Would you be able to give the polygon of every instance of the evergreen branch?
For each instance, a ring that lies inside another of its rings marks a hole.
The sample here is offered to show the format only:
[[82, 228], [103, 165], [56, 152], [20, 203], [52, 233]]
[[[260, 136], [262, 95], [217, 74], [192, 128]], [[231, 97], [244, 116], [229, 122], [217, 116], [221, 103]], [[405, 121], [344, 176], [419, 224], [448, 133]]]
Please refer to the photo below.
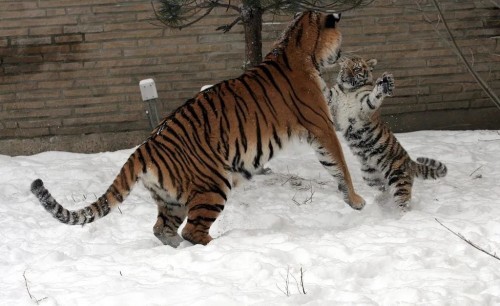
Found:
[[217, 31], [222, 30], [223, 33], [226, 33], [231, 30], [233, 26], [237, 24], [242, 18], [243, 17], [239, 16], [229, 24], [223, 25], [216, 28]]
[[[192, 7], [187, 6], [187, 5], [183, 7], [186, 13], [188, 12], [195, 11], [188, 16], [184, 16], [183, 19], [188, 19], [197, 15], [202, 8], [206, 8], [205, 12], [193, 20], [189, 22], [178, 25], [175, 23], [179, 22], [179, 19], [168, 19], [161, 15], [161, 13], [158, 13], [152, 1], [151, 0], [151, 4], [155, 15], [158, 20], [168, 27], [181, 30], [182, 29], [190, 26], [198, 22], [207, 16], [216, 7], [210, 4], [215, 2], [204, 2]], [[191, 1], [194, 2], [196, 1]]]
[[370, 4], [375, 0], [339, 0], [332, 3], [322, 5], [316, 1], [310, 2], [305, 0], [301, 0], [298, 4], [300, 8], [308, 10], [314, 10], [321, 11], [327, 13], [336, 13], [351, 10], [358, 7], [365, 6]]
[[268, 5], [263, 7], [262, 10], [263, 12], [270, 11], [280, 11], [278, 10], [286, 11], [289, 9], [292, 11], [296, 11], [295, 7], [292, 2], [291, 0], [283, 0], [281, 1], [273, 2], [273, 1]]
[[227, 10], [231, 9], [240, 13], [241, 12], [240, 8], [229, 3], [220, 3], [220, 0], [211, 0], [200, 2], [196, 0], [186, 1], [180, 4], [170, 0], [164, 0], [160, 1], [161, 5], [161, 9], [158, 11], [153, 3], [153, 0], [151, 0], [151, 5], [153, 9], [155, 17], [163, 24], [170, 28], [179, 29], [185, 28], [197, 23], [211, 13], [214, 8], [226, 8]]
[[500, 256], [499, 258], [496, 254], [493, 254], [485, 250], [477, 245], [471, 241], [467, 239], [460, 233], [455, 232], [446, 226], [436, 218], [435, 219], [439, 224], [452, 233], [476, 249], [498, 260], [500, 260]]

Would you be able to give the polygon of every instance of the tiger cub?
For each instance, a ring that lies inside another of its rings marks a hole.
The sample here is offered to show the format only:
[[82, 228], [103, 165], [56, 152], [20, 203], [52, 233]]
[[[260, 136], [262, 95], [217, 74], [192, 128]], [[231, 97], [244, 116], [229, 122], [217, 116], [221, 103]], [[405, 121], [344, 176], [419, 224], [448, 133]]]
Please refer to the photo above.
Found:
[[410, 208], [411, 193], [414, 176], [421, 179], [434, 179], [447, 175], [447, 167], [442, 163], [432, 159], [420, 157], [413, 161], [391, 131], [388, 125], [382, 121], [379, 109], [385, 97], [393, 95], [394, 85], [394, 79], [392, 74], [385, 73], [373, 83], [372, 71], [377, 62], [376, 59], [365, 60], [359, 57], [354, 56], [350, 58], [344, 58], [340, 61], [340, 70], [335, 84], [331, 91], [331, 96], [329, 103], [337, 128], [341, 131], [351, 150], [360, 160], [362, 167], [363, 178], [368, 185], [375, 187], [382, 191], [388, 191], [393, 198], [395, 203], [404, 211]]
[[[361, 209], [366, 202], [354, 190], [341, 147], [337, 138], [325, 96], [329, 89], [319, 73], [322, 68], [333, 65], [339, 57], [342, 36], [337, 27], [341, 15], [305, 12], [296, 16], [261, 64], [246, 71], [237, 78], [223, 81], [199, 93], [163, 120], [146, 140], [132, 153], [107, 191], [93, 203], [79, 210], [70, 211], [60, 205], [50, 194], [39, 178], [31, 184], [31, 190], [46, 210], [63, 223], [83, 225], [105, 216], [126, 199], [136, 182], [140, 180], [150, 192], [159, 209], [153, 232], [164, 244], [176, 247], [185, 239], [195, 244], [208, 244], [212, 239], [208, 232], [212, 224], [223, 210], [234, 183], [240, 178], [248, 179], [291, 140], [302, 133], [310, 133], [314, 140], [313, 144], [320, 162], [338, 182], [345, 201], [354, 209]], [[176, 231], [187, 217], [181, 236]]]

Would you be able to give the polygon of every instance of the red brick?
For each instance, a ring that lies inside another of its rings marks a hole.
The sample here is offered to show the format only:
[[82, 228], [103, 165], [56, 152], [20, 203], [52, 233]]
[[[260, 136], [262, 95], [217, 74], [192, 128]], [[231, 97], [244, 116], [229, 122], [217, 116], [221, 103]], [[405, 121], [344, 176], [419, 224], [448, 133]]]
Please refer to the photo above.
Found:
[[104, 27], [103, 25], [99, 25], [83, 24], [85, 25], [68, 26], [64, 26], [64, 33], [68, 34], [81, 33], [95, 33], [102, 32], [104, 31]]
[[33, 1], [29, 2], [11, 1], [2, 1], [2, 10], [5, 11], [16, 11], [23, 10], [36, 9], [37, 7], [37, 3]]
[[7, 4], [2, 4], [2, 8], [0, 11], [0, 20], [16, 19], [25, 18], [30, 18], [41, 17], [46, 16], [46, 11], [41, 9], [27, 10], [22, 10], [14, 11], [4, 10], [4, 6]]
[[46, 35], [61, 34], [63, 33], [63, 29], [62, 26], [51, 26], [47, 27], [35, 27], [29, 28], [29, 35], [31, 36]]
[[11, 36], [24, 36], [28, 35], [28, 29], [26, 28], [2, 28], [4, 27], [0, 28], [0, 37]]
[[54, 41], [57, 43], [63, 43], [78, 42], [82, 42], [83, 40], [83, 35], [81, 34], [75, 34], [71, 35], [66, 35], [56, 36], [54, 37]]
[[16, 46], [33, 45], [38, 45], [49, 44], [52, 42], [52, 38], [50, 36], [46, 36], [44, 37], [32, 37], [20, 38], [16, 38], [11, 40], [11, 44]]

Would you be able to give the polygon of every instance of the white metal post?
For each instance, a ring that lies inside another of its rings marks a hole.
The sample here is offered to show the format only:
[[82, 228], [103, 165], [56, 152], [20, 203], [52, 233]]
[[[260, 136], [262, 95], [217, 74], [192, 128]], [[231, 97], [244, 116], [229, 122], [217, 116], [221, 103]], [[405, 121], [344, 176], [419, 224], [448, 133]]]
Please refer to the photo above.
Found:
[[156, 106], [156, 103], [158, 96], [154, 80], [150, 78], [151, 79], [147, 79], [141, 80], [139, 84], [142, 98], [143, 101], [148, 103], [148, 110], [147, 112], [151, 127], [152, 128], [156, 127], [159, 122], [159, 118]]

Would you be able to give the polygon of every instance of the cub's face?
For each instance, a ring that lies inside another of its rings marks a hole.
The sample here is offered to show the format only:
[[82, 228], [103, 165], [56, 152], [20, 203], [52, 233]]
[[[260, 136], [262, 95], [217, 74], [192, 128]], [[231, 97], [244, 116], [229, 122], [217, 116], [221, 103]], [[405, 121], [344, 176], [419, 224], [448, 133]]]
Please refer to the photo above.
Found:
[[373, 76], [372, 72], [377, 62], [376, 58], [365, 61], [362, 57], [351, 57], [343, 59], [340, 63], [340, 70], [337, 79], [337, 83], [342, 85], [346, 88], [358, 88], [365, 85], [372, 84], [373, 80]]

